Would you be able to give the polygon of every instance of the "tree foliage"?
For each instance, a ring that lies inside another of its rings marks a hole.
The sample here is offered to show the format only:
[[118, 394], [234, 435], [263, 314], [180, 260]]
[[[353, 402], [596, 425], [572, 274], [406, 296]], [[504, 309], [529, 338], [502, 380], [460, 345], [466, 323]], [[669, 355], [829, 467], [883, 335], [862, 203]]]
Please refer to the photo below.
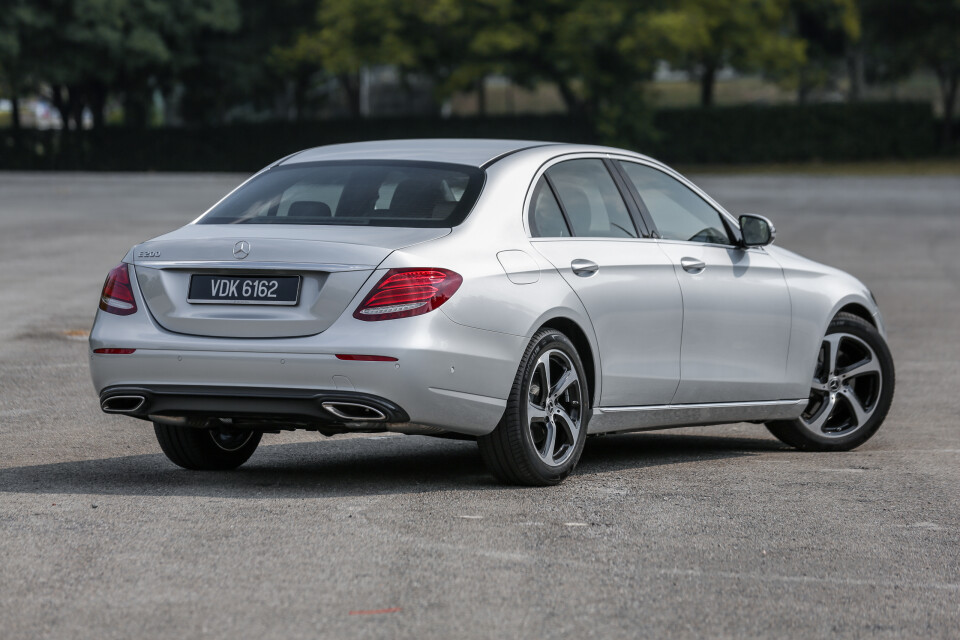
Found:
[[700, 83], [700, 98], [702, 106], [711, 106], [714, 101], [714, 88], [718, 71], [728, 66], [744, 71], [760, 71], [777, 72], [796, 66], [805, 60], [803, 41], [788, 31], [788, 0], [678, 0], [670, 11], [660, 18], [665, 25], [672, 60], [696, 75]]
[[890, 78], [920, 67], [932, 69], [940, 81], [949, 127], [960, 80], [960, 0], [802, 0], [415, 0], [37, 0], [5, 0], [0, 16], [0, 92], [13, 98], [41, 91], [59, 110], [67, 127], [79, 127], [85, 108], [93, 114], [95, 126], [102, 126], [107, 102], [122, 104], [126, 124], [148, 126], [157, 93], [172, 107], [167, 121], [209, 125], [237, 118], [303, 118], [327, 88], [336, 87], [352, 115], [362, 116], [361, 82], [366, 70], [389, 64], [402, 78], [433, 86], [437, 103], [459, 91], [477, 89], [482, 99], [485, 78], [495, 74], [527, 88], [546, 83], [556, 87], [567, 112], [591, 122], [601, 134], [616, 132], [639, 140], [650, 131], [645, 90], [658, 61], [665, 60], [699, 80], [701, 104], [712, 105], [718, 73], [725, 68], [762, 73], [797, 87], [801, 101], [818, 89], [832, 87], [846, 63], [851, 79], [850, 95], [857, 95], [865, 55]]
[[943, 115], [942, 145], [946, 146], [951, 142], [956, 103], [960, 89], [960, 0], [913, 0], [905, 11], [902, 3], [895, 0], [861, 0], [866, 35], [883, 47], [882, 57], [892, 70], [893, 75], [903, 74], [917, 68], [929, 68], [936, 76], [940, 87]]

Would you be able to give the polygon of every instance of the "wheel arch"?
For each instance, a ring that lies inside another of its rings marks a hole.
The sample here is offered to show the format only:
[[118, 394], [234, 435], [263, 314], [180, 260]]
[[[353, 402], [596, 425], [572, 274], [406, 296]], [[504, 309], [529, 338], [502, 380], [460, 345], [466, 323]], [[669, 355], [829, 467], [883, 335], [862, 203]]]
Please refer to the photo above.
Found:
[[841, 313], [848, 313], [864, 320], [876, 328], [878, 327], [873, 314], [868, 308], [861, 304], [855, 302], [851, 302], [840, 308], [834, 313], [833, 318], [834, 318]]
[[862, 319], [875, 328], [886, 339], [886, 332], [877, 307], [870, 297], [869, 291], [864, 287], [864, 292], [851, 292], [834, 300], [829, 313], [820, 318], [821, 326], [820, 336], [825, 334], [829, 325], [839, 313], [849, 313]]
[[580, 357], [586, 374], [592, 407], [596, 407], [599, 400], [600, 378], [599, 380], [600, 364], [595, 351], [585, 331], [576, 321], [566, 317], [557, 316], [543, 322], [537, 330], [549, 328], [560, 332], [567, 336], [575, 346]]

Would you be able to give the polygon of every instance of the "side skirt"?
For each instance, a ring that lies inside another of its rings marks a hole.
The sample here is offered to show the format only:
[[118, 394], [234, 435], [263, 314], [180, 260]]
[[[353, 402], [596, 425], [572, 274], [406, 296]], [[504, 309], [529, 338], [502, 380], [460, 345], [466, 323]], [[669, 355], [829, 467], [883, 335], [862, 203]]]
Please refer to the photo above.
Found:
[[655, 429], [743, 422], [763, 422], [774, 420], [794, 419], [799, 417], [808, 403], [808, 399], [763, 402], [744, 402], [618, 407], [602, 407], [595, 409], [589, 423], [588, 433], [592, 434]]

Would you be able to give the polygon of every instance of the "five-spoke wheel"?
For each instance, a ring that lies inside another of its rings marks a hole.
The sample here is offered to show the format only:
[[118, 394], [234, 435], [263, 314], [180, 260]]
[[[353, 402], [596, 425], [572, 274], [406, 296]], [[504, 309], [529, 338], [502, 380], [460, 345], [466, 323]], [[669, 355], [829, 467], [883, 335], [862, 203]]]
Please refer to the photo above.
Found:
[[552, 349], [539, 356], [534, 367], [529, 384], [527, 415], [529, 432], [537, 454], [544, 463], [552, 467], [561, 466], [574, 453], [581, 429], [581, 392], [579, 375], [570, 357], [559, 349]]
[[817, 371], [812, 384], [810, 401], [801, 418], [806, 428], [818, 435], [837, 437], [865, 425], [876, 410], [882, 387], [882, 372], [878, 356], [866, 341], [850, 333], [840, 332], [825, 336], [818, 359]]
[[572, 342], [558, 330], [546, 329], [537, 333], [524, 353], [503, 419], [492, 433], [478, 440], [482, 456], [494, 475], [506, 482], [533, 485], [549, 485], [558, 483], [575, 467], [583, 448], [590, 409], [588, 386], [580, 358]]
[[832, 322], [821, 344], [811, 386], [809, 401], [802, 415], [796, 420], [779, 421], [768, 423], [768, 429], [783, 442], [799, 448], [817, 450], [846, 450], [854, 448], [868, 439], [882, 423], [891, 404], [894, 384], [893, 361], [886, 343], [874, 327], [859, 317], [841, 313]]

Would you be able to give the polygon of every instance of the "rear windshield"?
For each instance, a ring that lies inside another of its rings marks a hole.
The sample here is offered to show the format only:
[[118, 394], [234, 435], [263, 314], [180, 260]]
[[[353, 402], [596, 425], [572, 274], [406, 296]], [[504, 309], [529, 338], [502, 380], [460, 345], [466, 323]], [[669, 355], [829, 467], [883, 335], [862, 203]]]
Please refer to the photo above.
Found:
[[197, 224], [289, 224], [418, 227], [451, 227], [463, 222], [477, 200], [484, 180], [484, 172], [478, 168], [441, 163], [387, 161], [343, 161], [294, 164], [272, 168], [255, 177], [218, 204], [199, 220]]

